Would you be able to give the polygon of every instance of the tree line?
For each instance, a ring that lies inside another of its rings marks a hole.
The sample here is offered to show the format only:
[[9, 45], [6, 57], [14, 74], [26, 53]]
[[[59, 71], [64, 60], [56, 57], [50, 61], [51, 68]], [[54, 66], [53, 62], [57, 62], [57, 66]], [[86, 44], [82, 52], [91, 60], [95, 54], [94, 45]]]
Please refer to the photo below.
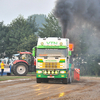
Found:
[[[48, 16], [42, 14], [40, 15], [37, 14], [29, 16], [26, 20], [21, 14], [8, 25], [4, 25], [4, 22], [0, 22], [0, 57], [5, 57], [3, 56], [10, 57], [13, 55], [11, 54], [15, 54], [19, 51], [28, 51], [32, 52], [32, 49], [35, 45], [36, 47], [38, 37], [62, 37], [62, 32], [61, 27], [59, 22], [51, 12]], [[100, 76], [100, 64], [99, 66], [100, 58], [100, 49], [99, 51], [100, 45], [100, 36], [98, 30], [97, 30], [90, 25], [86, 23], [78, 23], [77, 21], [77, 24], [73, 26], [73, 29], [68, 29], [67, 38], [69, 38], [71, 43], [74, 43], [74, 51], [72, 52], [73, 62], [75, 67], [80, 68], [81, 71], [81, 75], [93, 75]]]
[[[32, 52], [32, 49], [35, 45], [36, 47], [37, 39], [40, 35], [40, 37], [57, 36], [60, 36], [61, 32], [59, 31], [61, 30], [58, 24], [58, 22], [55, 17], [51, 14], [49, 14], [46, 18], [46, 15], [41, 14], [39, 15], [37, 14], [29, 16], [26, 20], [22, 15], [20, 15], [9, 24], [8, 25], [4, 25], [4, 21], [0, 22], [0, 39], [1, 37], [0, 42], [0, 57], [7, 56], [7, 57], [11, 57], [13, 53], [14, 54], [17, 53], [19, 51], [28, 51]], [[52, 29], [52, 33], [51, 31]]]

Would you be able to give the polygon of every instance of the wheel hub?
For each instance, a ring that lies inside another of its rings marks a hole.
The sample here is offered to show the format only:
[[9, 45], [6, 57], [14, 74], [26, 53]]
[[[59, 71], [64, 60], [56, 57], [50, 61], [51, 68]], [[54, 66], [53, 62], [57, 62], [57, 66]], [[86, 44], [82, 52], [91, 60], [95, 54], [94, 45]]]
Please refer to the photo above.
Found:
[[26, 70], [25, 66], [21, 65], [20, 64], [17, 68], [17, 72], [20, 74], [24, 74]]

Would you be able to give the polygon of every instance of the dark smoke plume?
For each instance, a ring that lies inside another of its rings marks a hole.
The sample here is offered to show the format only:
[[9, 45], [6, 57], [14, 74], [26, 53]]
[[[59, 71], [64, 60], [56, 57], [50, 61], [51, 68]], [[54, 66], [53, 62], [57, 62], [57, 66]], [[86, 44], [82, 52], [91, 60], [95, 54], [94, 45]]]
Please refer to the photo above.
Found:
[[100, 30], [100, 0], [57, 0], [56, 3], [54, 10], [54, 12], [53, 12], [56, 17], [60, 20], [62, 27], [62, 34], [63, 32], [62, 36], [65, 37], [66, 37], [67, 31], [67, 29], [71, 28], [70, 29], [74, 26], [72, 25], [75, 25], [75, 22], [77, 22], [81, 21], [87, 23], [96, 28]]

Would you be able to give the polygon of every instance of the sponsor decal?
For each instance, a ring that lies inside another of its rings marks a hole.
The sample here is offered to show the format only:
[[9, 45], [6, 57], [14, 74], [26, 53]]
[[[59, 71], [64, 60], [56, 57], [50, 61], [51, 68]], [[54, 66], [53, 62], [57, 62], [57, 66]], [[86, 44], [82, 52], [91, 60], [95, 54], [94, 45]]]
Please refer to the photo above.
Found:
[[57, 62], [57, 60], [45, 60], [45, 62]]
[[39, 54], [39, 56], [47, 56], [47, 54]]
[[45, 43], [49, 44], [47, 45], [52, 44], [50, 45], [54, 44], [57, 45], [58, 43], [59, 42], [50, 41]]

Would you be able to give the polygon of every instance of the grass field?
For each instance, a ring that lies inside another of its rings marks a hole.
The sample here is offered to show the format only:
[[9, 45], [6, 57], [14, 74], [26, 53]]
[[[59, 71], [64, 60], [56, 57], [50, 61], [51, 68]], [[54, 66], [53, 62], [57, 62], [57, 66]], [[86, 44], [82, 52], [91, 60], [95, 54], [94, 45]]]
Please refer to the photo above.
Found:
[[31, 73], [31, 72], [26, 75], [28, 76], [14, 76], [12, 73], [11, 76], [5, 76], [7, 75], [1, 76], [0, 77], [0, 81], [10, 80], [19, 79], [24, 79], [31, 78], [35, 78], [36, 77], [34, 72]]

